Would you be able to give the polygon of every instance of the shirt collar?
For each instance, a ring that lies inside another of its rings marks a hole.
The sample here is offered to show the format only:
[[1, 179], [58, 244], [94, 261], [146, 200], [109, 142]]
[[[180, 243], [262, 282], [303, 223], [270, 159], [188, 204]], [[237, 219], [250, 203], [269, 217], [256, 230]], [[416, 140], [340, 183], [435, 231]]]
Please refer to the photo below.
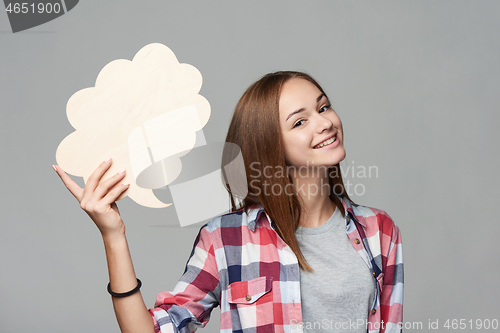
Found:
[[[342, 195], [338, 195], [337, 197], [341, 202], [343, 206], [345, 211], [349, 218], [346, 222], [347, 227], [352, 219], [359, 223], [364, 227], [366, 227], [365, 222], [357, 218], [354, 212], [354, 207], [358, 205], [353, 203], [348, 199]], [[264, 214], [264, 209], [262, 205], [248, 209], [248, 214], [243, 213], [247, 221], [247, 226], [251, 231], [255, 231], [256, 224], [260, 217], [263, 212]], [[269, 223], [271, 221], [268, 216]]]
[[250, 208], [248, 211], [248, 215], [243, 212], [244, 216], [246, 216], [247, 220], [247, 224], [248, 228], [252, 231], [255, 231], [256, 222], [257, 222], [260, 217], [260, 216], [264, 211], [264, 209], [262, 205], [259, 206], [254, 208]]
[[341, 194], [341, 195], [337, 196], [337, 198], [342, 201], [341, 202], [344, 208], [344, 210], [349, 218], [350, 219], [346, 219], [346, 226], [349, 226], [351, 220], [354, 220], [366, 228], [366, 227], [365, 223], [363, 219], [359, 219], [354, 212], [354, 210], [357, 205], [351, 202], [351, 201]]

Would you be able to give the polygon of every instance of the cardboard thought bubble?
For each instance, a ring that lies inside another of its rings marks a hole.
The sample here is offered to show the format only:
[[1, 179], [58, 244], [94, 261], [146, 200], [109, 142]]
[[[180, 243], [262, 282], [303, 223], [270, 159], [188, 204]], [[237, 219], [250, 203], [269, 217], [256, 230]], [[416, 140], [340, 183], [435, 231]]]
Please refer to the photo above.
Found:
[[111, 156], [114, 163], [101, 179], [105, 180], [123, 169], [128, 170], [122, 182], [130, 182], [130, 187], [119, 199], [128, 196], [140, 205], [158, 208], [170, 206], [160, 200], [154, 195], [152, 189], [165, 186], [177, 178], [182, 168], [180, 157], [186, 154], [195, 147], [206, 144], [202, 130], [210, 116], [210, 105], [204, 97], [198, 94], [202, 84], [202, 76], [196, 68], [188, 64], [180, 64], [173, 52], [165, 45], [154, 43], [143, 47], [134, 57], [132, 61], [121, 59], [112, 61], [103, 68], [96, 79], [95, 87], [83, 89], [72, 95], [67, 104], [67, 118], [75, 130], [60, 143], [56, 153], [57, 163], [69, 174], [82, 177], [86, 183], [88, 178], [101, 162]]

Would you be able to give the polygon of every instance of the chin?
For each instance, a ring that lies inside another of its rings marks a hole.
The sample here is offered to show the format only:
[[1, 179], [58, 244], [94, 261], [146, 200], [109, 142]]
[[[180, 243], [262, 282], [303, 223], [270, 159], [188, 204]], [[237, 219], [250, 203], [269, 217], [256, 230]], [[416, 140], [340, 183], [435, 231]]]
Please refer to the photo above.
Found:
[[342, 156], [341, 154], [341, 157], [337, 163], [339, 163], [345, 159], [346, 155], [346, 153], [344, 149]]
[[344, 160], [346, 156], [346, 154], [345, 150], [341, 150], [343, 151], [336, 152], [335, 154], [330, 161], [331, 162], [330, 166], [332, 166], [337, 164]]

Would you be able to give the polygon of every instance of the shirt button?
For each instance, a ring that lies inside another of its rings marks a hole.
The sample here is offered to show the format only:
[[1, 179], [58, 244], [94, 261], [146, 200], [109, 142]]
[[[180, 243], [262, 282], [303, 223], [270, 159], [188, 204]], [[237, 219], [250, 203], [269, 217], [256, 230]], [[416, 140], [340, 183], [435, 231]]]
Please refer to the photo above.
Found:
[[249, 301], [253, 298], [248, 294], [246, 296], [246, 300]]
[[376, 273], [374, 272], [372, 273], [374, 277], [376, 277]]
[[357, 238], [354, 240], [355, 244], [359, 244], [360, 242], [361, 241]]
[[373, 316], [376, 312], [376, 309], [372, 309], [371, 313]]

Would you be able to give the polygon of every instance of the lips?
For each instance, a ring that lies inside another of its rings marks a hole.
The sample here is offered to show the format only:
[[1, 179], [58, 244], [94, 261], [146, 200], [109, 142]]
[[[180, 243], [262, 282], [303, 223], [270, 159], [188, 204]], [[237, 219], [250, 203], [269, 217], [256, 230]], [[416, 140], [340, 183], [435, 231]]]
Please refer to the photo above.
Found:
[[313, 149], [317, 149], [322, 148], [331, 144], [337, 141], [336, 133], [326, 139], [315, 146], [314, 145]]

